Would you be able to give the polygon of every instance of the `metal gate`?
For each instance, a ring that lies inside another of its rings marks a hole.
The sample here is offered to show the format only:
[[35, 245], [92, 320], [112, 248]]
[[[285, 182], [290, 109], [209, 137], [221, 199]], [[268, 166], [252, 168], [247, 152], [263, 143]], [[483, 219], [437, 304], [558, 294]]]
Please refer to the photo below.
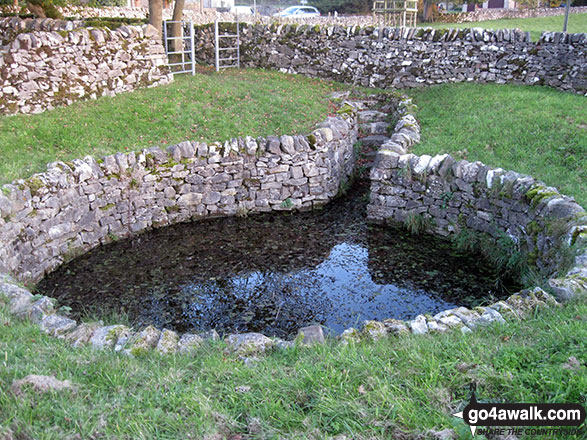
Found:
[[[172, 74], [187, 73], [195, 74], [195, 55], [194, 32], [193, 21], [163, 21], [163, 38], [165, 50], [168, 58], [168, 64], [171, 69]], [[173, 35], [172, 30], [175, 24], [179, 24], [179, 35]]]
[[219, 33], [219, 28], [218, 21], [215, 21], [215, 63], [216, 71], [219, 71], [220, 69], [233, 67], [240, 68], [240, 38], [239, 34], [240, 28], [237, 15], [236, 28], [236, 33], [232, 34], [230, 32], [222, 34]]

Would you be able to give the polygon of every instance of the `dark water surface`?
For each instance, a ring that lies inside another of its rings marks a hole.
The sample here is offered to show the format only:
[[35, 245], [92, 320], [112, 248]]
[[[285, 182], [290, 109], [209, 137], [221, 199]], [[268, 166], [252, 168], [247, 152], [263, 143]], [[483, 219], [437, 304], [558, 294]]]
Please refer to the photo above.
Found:
[[212, 219], [155, 230], [131, 239], [117, 242], [96, 249], [59, 268], [38, 284], [36, 291], [59, 299], [60, 304], [71, 307], [75, 318], [89, 313], [95, 316], [125, 313], [136, 327], [141, 327], [149, 324], [182, 332], [216, 329], [221, 333], [256, 331], [279, 337], [291, 337], [303, 324], [320, 323], [338, 333], [367, 319], [410, 319], [421, 313], [433, 313], [459, 305], [477, 305], [490, 295], [497, 297], [507, 294], [493, 272], [479, 257], [460, 254], [449, 242], [430, 236], [415, 237], [401, 229], [367, 225], [364, 216], [369, 191], [358, 186], [346, 197], [333, 202], [321, 210], [307, 213], [277, 213], [239, 218]]

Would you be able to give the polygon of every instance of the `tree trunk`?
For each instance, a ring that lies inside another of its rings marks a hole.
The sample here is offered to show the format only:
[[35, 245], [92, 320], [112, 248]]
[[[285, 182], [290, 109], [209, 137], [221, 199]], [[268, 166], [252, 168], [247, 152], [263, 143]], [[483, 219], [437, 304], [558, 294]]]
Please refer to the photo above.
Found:
[[149, 0], [149, 24], [155, 27], [161, 36], [162, 30], [162, 23], [163, 15], [162, 0]]
[[[183, 11], [185, 3], [185, 0], [176, 0], [173, 12], [172, 19], [171, 27], [170, 32], [172, 37], [183, 37], [183, 27], [181, 21], [183, 17]], [[183, 38], [179, 39], [173, 39], [171, 44], [172, 52], [179, 52], [183, 50]], [[181, 55], [177, 54], [171, 58], [174, 59], [181, 60]], [[179, 62], [178, 60], [173, 62]]]
[[424, 1], [423, 4], [423, 21], [425, 22], [429, 22], [433, 21], [434, 5], [435, 4], [431, 1]]

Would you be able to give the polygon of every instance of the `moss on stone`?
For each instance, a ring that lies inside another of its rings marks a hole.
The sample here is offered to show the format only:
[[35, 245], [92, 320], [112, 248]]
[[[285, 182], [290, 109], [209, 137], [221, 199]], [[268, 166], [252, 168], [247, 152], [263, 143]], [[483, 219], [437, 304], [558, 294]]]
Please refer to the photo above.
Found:
[[32, 196], [35, 196], [39, 194], [39, 190], [45, 186], [44, 182], [39, 178], [37, 177], [32, 177], [25, 181], [26, 186], [30, 189], [30, 191]]
[[535, 209], [544, 199], [555, 196], [561, 196], [556, 190], [550, 189], [543, 185], [538, 183], [533, 185], [525, 194], [526, 199], [530, 202], [532, 208]]

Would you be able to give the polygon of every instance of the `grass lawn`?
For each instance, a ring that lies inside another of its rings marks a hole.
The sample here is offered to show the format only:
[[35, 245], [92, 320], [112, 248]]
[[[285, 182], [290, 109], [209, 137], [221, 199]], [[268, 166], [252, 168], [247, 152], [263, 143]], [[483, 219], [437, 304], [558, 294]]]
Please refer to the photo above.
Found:
[[[562, 32], [564, 21], [564, 15], [557, 16], [532, 18], [491, 20], [478, 22], [462, 23], [422, 23], [417, 26], [430, 27], [438, 29], [449, 28], [469, 28], [478, 27], [486, 29], [502, 29], [500, 28], [511, 29], [518, 28], [524, 31], [529, 31], [531, 35], [532, 41], [537, 41], [543, 31], [555, 31]], [[582, 13], [578, 14], [570, 14], [568, 25], [568, 32], [573, 33], [582, 33], [587, 32], [587, 13]]]
[[[539, 311], [528, 320], [464, 335], [457, 332], [442, 335], [393, 337], [373, 343], [343, 345], [330, 343], [312, 348], [291, 348], [262, 357], [254, 366], [246, 366], [233, 355], [223, 353], [223, 342], [201, 347], [194, 355], [160, 356], [154, 353], [136, 359], [88, 348], [73, 349], [62, 341], [43, 335], [35, 326], [11, 318], [0, 304], [0, 438], [4, 427], [12, 429], [16, 438], [55, 439], [75, 438], [136, 439], [333, 439], [335, 435], [344, 434], [346, 439], [413, 439], [428, 430], [455, 429], [466, 439], [468, 428], [450, 415], [463, 408], [470, 396], [468, 385], [474, 381], [478, 386], [478, 398], [498, 402], [581, 402], [587, 389], [587, 302], [566, 304], [563, 308]], [[14, 380], [29, 374], [56, 375], [58, 379], [73, 381], [78, 390], [38, 395], [30, 391], [19, 397], [7, 391]], [[572, 366], [571, 356], [579, 360], [579, 366]]]
[[218, 74], [214, 73], [192, 76], [180, 76], [170, 85], [122, 94], [115, 97], [81, 102], [37, 115], [0, 116], [0, 183], [6, 183], [18, 178], [25, 178], [35, 172], [45, 171], [47, 163], [57, 160], [69, 160], [87, 155], [100, 156], [126, 150], [137, 150], [155, 145], [164, 147], [186, 140], [207, 141], [223, 141], [233, 137], [248, 135], [255, 137], [268, 135], [307, 132], [329, 113], [329, 93], [342, 87], [334, 83], [262, 70], [240, 70], [228, 69]]
[[574, 197], [582, 206], [587, 207], [587, 101], [585, 97], [568, 93], [563, 93], [545, 87], [462, 83], [443, 85], [409, 91], [418, 107], [417, 117], [422, 127], [422, 142], [413, 148], [415, 154], [432, 154], [450, 153], [457, 157], [473, 161], [478, 160], [486, 164], [531, 175], [558, 189], [563, 193]]

